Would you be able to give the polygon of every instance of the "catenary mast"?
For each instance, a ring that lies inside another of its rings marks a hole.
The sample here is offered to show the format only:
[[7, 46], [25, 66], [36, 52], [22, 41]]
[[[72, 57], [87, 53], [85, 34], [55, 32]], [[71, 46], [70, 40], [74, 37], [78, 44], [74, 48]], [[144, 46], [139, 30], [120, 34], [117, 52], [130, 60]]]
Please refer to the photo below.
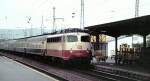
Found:
[[80, 29], [83, 29], [84, 27], [84, 0], [81, 0], [81, 8], [80, 21]]

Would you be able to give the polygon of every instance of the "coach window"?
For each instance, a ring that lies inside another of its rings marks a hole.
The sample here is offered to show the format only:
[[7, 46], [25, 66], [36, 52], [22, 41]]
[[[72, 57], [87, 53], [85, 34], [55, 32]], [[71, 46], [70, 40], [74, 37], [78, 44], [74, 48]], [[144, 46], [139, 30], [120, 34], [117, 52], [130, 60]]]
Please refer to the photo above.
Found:
[[81, 36], [81, 42], [90, 42], [90, 36]]
[[55, 38], [55, 42], [61, 42], [61, 37], [55, 37], [54, 40]]
[[50, 38], [50, 42], [54, 42], [54, 38]]
[[67, 42], [77, 42], [78, 40], [77, 36], [72, 35], [68, 35], [67, 38]]
[[61, 37], [55, 37], [53, 38], [47, 38], [47, 42], [61, 42]]
[[47, 42], [52, 42], [52, 39], [51, 38], [47, 38]]

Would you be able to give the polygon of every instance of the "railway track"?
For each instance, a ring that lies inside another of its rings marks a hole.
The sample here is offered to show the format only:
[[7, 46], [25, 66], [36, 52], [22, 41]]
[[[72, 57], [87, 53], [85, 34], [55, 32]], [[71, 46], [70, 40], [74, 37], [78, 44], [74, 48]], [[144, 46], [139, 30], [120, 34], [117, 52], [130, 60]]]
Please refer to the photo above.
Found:
[[100, 79], [104, 81], [142, 81], [134, 78], [130, 78], [125, 76], [118, 75], [111, 73], [98, 70], [94, 69], [85, 70], [81, 70], [75, 69], [74, 71], [87, 75], [89, 75]]
[[68, 81], [150, 81], [147, 79], [138, 79], [126, 76], [127, 75], [122, 75], [116, 74], [116, 73], [111, 71], [110, 69], [110, 72], [107, 68], [107, 70], [103, 68], [103, 69], [98, 68], [100, 69], [97, 68], [97, 66], [94, 70], [93, 68], [91, 69], [85, 69], [87, 70], [78, 68], [76, 69], [77, 68], [73, 69], [75, 68], [71, 69], [73, 68], [65, 69], [64, 68], [62, 69], [63, 68], [52, 67], [47, 64], [45, 64], [38, 62], [35, 61], [30, 59], [25, 59], [21, 57], [18, 57], [10, 54], [6, 54], [8, 55], [4, 55], [12, 59], [22, 63], [38, 70], [40, 70], [40, 71], [45, 73], [51, 76], [57, 77], [58, 79], [62, 81], [62, 80], [65, 81], [63, 80]]
[[131, 78], [124, 76], [118, 75], [111, 73], [98, 70], [92, 70], [92, 72], [98, 74], [98, 75], [96, 76], [101, 77], [107, 80], [108, 81], [140, 81], [140, 80], [132, 78]]
[[103, 66], [95, 66], [96, 71], [98, 72], [112, 74], [110, 75], [115, 75], [120, 77], [125, 78], [125, 81], [128, 81], [126, 80], [131, 81], [129, 80], [134, 81], [150, 81], [150, 76], [144, 75], [143, 73], [143, 75], [139, 73], [129, 71], [120, 69], [112, 69], [110, 66], [110, 68]]

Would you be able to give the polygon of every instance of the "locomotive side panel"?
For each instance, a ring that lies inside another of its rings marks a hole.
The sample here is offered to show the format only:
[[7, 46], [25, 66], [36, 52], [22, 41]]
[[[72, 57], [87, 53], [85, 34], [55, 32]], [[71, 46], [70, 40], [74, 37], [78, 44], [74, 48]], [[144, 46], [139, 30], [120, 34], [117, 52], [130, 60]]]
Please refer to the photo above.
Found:
[[48, 37], [47, 40], [47, 44], [46, 49], [47, 47], [47, 52], [46, 56], [50, 56], [63, 58], [62, 57], [62, 49], [64, 48], [62, 48], [64, 44], [62, 36], [58, 36], [54, 37]]

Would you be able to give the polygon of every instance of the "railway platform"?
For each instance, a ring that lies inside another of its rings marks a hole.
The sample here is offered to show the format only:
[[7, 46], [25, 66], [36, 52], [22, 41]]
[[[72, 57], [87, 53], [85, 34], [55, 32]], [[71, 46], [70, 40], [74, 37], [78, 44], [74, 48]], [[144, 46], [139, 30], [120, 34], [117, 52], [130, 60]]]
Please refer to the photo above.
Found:
[[124, 75], [129, 77], [133, 77], [137, 79], [145, 78], [147, 80], [143, 80], [145, 81], [150, 80], [150, 70], [147, 68], [142, 67], [138, 66], [134, 66], [126, 65], [122, 66], [113, 64], [114, 63], [98, 63], [100, 64], [95, 64], [96, 68], [97, 69], [105, 71], [114, 73], [115, 74]]
[[54, 78], [40, 72], [24, 65], [15, 61], [12, 60], [6, 57], [2, 56], [0, 56], [0, 81], [58, 81], [58, 80]]
[[108, 59], [104, 62], [102, 61], [98, 62], [98, 61], [94, 59], [92, 62], [97, 70], [103, 71], [111, 73], [118, 75], [121, 75], [134, 78], [139, 79], [141, 81], [148, 81], [146, 80], [150, 81], [150, 71], [148, 67], [141, 66], [137, 64], [134, 64], [130, 65], [132, 64], [128, 64], [122, 65], [123, 64], [119, 65], [115, 64], [115, 60], [108, 57]]
[[93, 61], [92, 61], [94, 65], [106, 68], [111, 69], [109, 68], [116, 70], [128, 71], [133, 72], [141, 73], [150, 75], [150, 71], [148, 67], [141, 66], [137, 64], [126, 64], [122, 65], [124, 64], [117, 65], [119, 64], [115, 64], [115, 60], [113, 59], [110, 58], [112, 57], [108, 57], [108, 58], [105, 62], [101, 61], [99, 62], [94, 59]]
[[104, 64], [100, 64], [96, 65], [96, 66], [108, 69], [115, 70], [119, 71], [126, 72], [134, 73], [146, 76], [149, 76], [150, 78], [150, 70], [145, 69], [141, 67], [135, 66], [130, 66], [132, 67], [128, 66], [130, 67], [126, 66], [120, 66], [113, 64], [115, 65], [111, 64], [106, 64], [108, 63]]

